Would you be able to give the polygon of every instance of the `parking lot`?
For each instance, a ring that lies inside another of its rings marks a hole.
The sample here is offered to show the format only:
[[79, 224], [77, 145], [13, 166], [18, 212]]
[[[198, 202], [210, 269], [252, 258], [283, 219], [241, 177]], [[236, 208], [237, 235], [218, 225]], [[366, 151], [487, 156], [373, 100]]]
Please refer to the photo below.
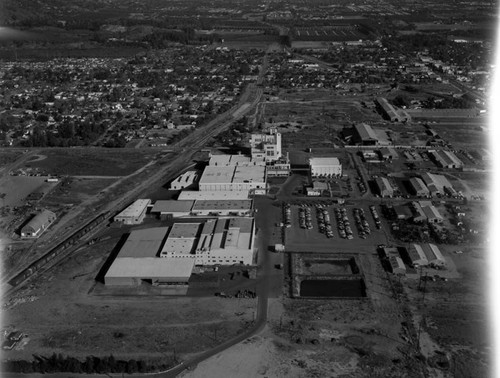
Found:
[[386, 236], [382, 227], [378, 229], [369, 207], [365, 205], [360, 206], [354, 205], [329, 205], [309, 203], [306, 202], [300, 205], [289, 205], [289, 211], [285, 210], [284, 214], [289, 213], [290, 224], [287, 226], [285, 219], [285, 242], [288, 251], [305, 251], [312, 250], [323, 251], [342, 250], [351, 251], [366, 247], [370, 248], [379, 243], [386, 243]]

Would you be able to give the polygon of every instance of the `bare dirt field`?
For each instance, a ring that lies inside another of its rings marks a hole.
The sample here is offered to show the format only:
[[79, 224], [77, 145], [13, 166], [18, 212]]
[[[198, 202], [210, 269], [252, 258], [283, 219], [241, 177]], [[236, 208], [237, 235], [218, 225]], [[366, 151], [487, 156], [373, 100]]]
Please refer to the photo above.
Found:
[[31, 360], [33, 354], [49, 356], [54, 352], [81, 358], [89, 355], [104, 356], [112, 354], [117, 358], [168, 359], [175, 353], [177, 358], [181, 360], [190, 354], [206, 350], [235, 335], [251, 325], [255, 313], [256, 299], [230, 299], [213, 297], [177, 297], [159, 296], [93, 295], [93, 287], [101, 285], [94, 280], [100, 268], [117, 242], [116, 232], [112, 238], [78, 250], [69, 258], [41, 277], [34, 283], [24, 288], [8, 303], [3, 306], [2, 315], [5, 326], [16, 327], [29, 335], [30, 341], [22, 350], [9, 351], [7, 357]]

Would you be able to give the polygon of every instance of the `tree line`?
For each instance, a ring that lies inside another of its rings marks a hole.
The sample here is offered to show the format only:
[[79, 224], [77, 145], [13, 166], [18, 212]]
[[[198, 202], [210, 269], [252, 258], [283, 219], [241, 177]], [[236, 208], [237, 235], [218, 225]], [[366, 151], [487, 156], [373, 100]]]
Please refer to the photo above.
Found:
[[117, 359], [112, 355], [103, 357], [87, 356], [85, 360], [81, 361], [76, 358], [55, 353], [50, 357], [35, 355], [33, 361], [19, 360], [7, 360], [2, 362], [2, 371], [18, 373], [49, 373], [64, 372], [93, 374], [116, 373], [125, 373], [129, 374], [136, 373], [144, 373], [161, 370], [166, 370], [176, 364], [174, 356], [168, 362], [164, 362], [157, 365], [143, 360], [137, 360], [133, 359], [127, 360], [121, 360]]

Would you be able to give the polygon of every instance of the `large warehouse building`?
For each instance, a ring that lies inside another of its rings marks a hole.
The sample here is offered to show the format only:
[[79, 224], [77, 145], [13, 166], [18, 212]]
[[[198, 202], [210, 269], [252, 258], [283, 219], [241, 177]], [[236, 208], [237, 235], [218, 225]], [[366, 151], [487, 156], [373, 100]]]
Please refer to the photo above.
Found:
[[422, 174], [421, 173], [421, 177], [425, 184], [426, 184], [429, 191], [432, 196], [442, 195], [446, 193], [453, 195], [455, 191], [452, 185], [449, 181], [445, 176], [426, 172]]
[[429, 196], [430, 193], [423, 180], [417, 177], [412, 177], [414, 178], [410, 178], [409, 183], [414, 194], [419, 197], [424, 197]]
[[199, 183], [199, 191], [252, 191], [257, 189], [266, 190], [266, 183], [265, 166], [257, 166], [207, 166], [204, 171]]
[[340, 177], [342, 174], [342, 166], [338, 158], [334, 157], [316, 157], [309, 159], [309, 163], [312, 177], [322, 177], [326, 176], [331, 177]]
[[148, 283], [154, 285], [187, 285], [190, 276], [195, 263], [194, 259], [186, 259], [164, 258], [159, 257], [160, 249], [168, 229], [167, 227], [161, 227], [132, 231], [105, 276], [105, 285], [139, 285], [142, 283]]
[[124, 210], [114, 217], [114, 221], [129, 225], [139, 224], [143, 222], [146, 214], [148, 205], [151, 203], [151, 199], [138, 199]]
[[22, 227], [21, 232], [21, 238], [38, 238], [45, 230], [49, 228], [52, 223], [56, 220], [56, 215], [52, 212], [48, 210], [43, 210], [43, 211], [34, 216], [27, 224]]
[[408, 252], [412, 265], [417, 266], [442, 266], [446, 265], [446, 261], [438, 247], [433, 244], [427, 243], [422, 245], [416, 244], [412, 244]]
[[453, 152], [444, 150], [431, 150], [428, 152], [431, 158], [438, 166], [442, 168], [453, 169], [459, 169], [463, 167], [463, 163]]
[[254, 219], [249, 217], [222, 217], [200, 221], [194, 219], [190, 222], [175, 223], [170, 227], [152, 228], [132, 231], [105, 276], [105, 285], [139, 285], [144, 282], [154, 285], [187, 285], [194, 265], [229, 265], [238, 264], [251, 265], [253, 261], [253, 256], [255, 229]]
[[411, 117], [405, 110], [397, 108], [388, 102], [387, 98], [379, 97], [375, 99], [378, 108], [383, 114], [385, 118], [393, 122], [403, 122], [410, 121]]

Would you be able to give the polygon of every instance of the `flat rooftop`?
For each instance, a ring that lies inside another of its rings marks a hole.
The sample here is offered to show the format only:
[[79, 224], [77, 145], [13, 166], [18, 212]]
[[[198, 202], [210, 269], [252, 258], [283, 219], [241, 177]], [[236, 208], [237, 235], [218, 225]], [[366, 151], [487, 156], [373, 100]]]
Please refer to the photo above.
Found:
[[340, 165], [340, 162], [338, 158], [334, 157], [315, 157], [309, 159], [309, 164], [312, 166], [336, 166]]
[[249, 191], [201, 191], [183, 190], [179, 195], [178, 200], [239, 200], [248, 199]]
[[252, 208], [252, 200], [197, 200], [192, 208], [193, 211], [198, 210], [248, 210]]
[[153, 213], [167, 213], [186, 212], [190, 212], [195, 202], [194, 200], [159, 200], [155, 202], [151, 211]]
[[149, 199], [138, 199], [133, 203], [117, 215], [117, 216], [124, 217], [139, 217], [146, 207], [150, 204], [151, 200]]
[[182, 238], [186, 239], [195, 238], [197, 235], [200, 228], [201, 222], [195, 223], [174, 223], [170, 230], [168, 235], [168, 239], [178, 238]]
[[233, 179], [233, 175], [234, 173], [235, 167], [231, 166], [207, 166], [204, 171], [202, 176], [199, 182], [200, 184], [223, 183], [231, 183]]
[[194, 259], [185, 259], [149, 257], [140, 259], [130, 258], [116, 258], [106, 274], [105, 277], [141, 278], [164, 278], [189, 279], [195, 263]]
[[168, 231], [168, 227], [161, 227], [159, 228], [152, 228], [132, 231], [118, 254], [117, 258], [139, 258], [154, 257], [158, 256], [162, 243]]
[[265, 166], [236, 166], [234, 172], [233, 179], [232, 183], [262, 182], [266, 181], [265, 180]]

